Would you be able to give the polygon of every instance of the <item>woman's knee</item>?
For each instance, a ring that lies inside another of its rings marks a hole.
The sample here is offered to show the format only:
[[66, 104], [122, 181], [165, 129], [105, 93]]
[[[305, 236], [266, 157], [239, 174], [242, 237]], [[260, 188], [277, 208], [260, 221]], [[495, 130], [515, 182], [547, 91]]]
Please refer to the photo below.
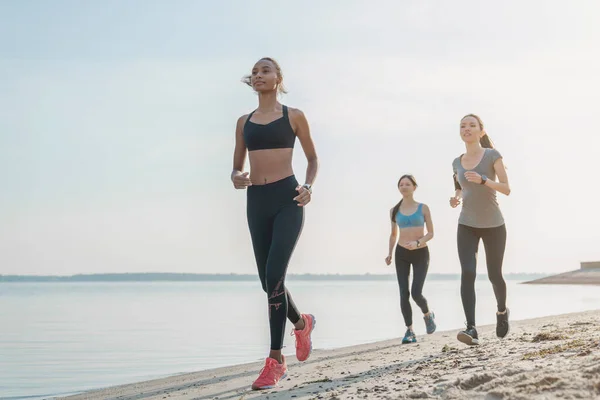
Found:
[[410, 296], [411, 294], [409, 290], [402, 290], [401, 288], [400, 292], [400, 296], [402, 300], [406, 301], [410, 300]]
[[422, 302], [423, 299], [424, 301], [424, 297], [421, 291], [417, 292], [413, 291], [412, 293], [412, 297], [414, 301], [418, 304], [418, 303]]
[[501, 272], [496, 272], [490, 273], [489, 272], [488, 277], [491, 283], [495, 286], [501, 285], [499, 286], [505, 285], [505, 282]]
[[266, 291], [270, 296], [274, 292], [285, 292], [284, 281], [284, 276], [276, 274], [267, 274], [265, 281], [265, 287]]
[[470, 268], [466, 269], [463, 269], [461, 275], [461, 280], [464, 282], [474, 282], [476, 278], [476, 273], [475, 269], [471, 269]]

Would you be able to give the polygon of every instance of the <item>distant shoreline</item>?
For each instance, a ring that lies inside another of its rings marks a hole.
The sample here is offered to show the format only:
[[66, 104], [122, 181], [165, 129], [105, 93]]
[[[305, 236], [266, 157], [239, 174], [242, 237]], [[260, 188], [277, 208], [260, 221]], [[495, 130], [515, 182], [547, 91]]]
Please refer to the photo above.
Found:
[[[226, 282], [257, 281], [257, 276], [253, 274], [202, 274], [180, 273], [109, 273], [105, 274], [81, 274], [65, 276], [39, 275], [0, 275], [0, 283], [24, 283], [28, 282], [45, 283], [72, 282]], [[396, 280], [396, 275], [391, 274], [288, 274], [288, 280], [293, 281], [385, 281]], [[536, 273], [514, 273], [505, 275], [505, 280], [520, 280], [524, 281], [544, 278], [550, 274]], [[460, 274], [428, 274], [428, 280], [455, 280], [460, 279]], [[488, 279], [486, 274], [478, 274], [478, 280]]]

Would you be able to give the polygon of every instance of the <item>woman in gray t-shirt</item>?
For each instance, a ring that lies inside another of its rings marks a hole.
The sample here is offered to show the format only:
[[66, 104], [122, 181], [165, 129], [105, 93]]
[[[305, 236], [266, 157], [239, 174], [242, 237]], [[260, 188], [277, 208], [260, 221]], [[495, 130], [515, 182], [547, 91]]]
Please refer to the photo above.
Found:
[[458, 221], [457, 240], [459, 257], [461, 264], [461, 296], [467, 323], [467, 329], [458, 333], [457, 339], [469, 345], [479, 344], [475, 323], [475, 286], [477, 255], [479, 243], [482, 238], [485, 247], [488, 275], [493, 287], [498, 306], [496, 333], [498, 337], [503, 338], [509, 333], [509, 312], [506, 306], [506, 285], [502, 275], [502, 266], [506, 241], [506, 230], [503, 217], [496, 198], [496, 191], [509, 196], [510, 188], [501, 154], [496, 150], [484, 129], [481, 119], [477, 115], [469, 114], [461, 119], [460, 134], [467, 151], [453, 162], [455, 194], [450, 200], [451, 207], [455, 209], [462, 202], [462, 210]]

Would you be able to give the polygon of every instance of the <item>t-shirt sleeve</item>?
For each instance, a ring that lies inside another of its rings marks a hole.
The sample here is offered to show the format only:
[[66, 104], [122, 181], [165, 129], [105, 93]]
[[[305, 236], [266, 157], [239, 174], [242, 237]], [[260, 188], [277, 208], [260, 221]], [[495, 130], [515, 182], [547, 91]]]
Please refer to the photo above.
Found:
[[500, 152], [496, 149], [491, 149], [490, 153], [492, 162], [493, 165], [498, 159], [503, 158]]

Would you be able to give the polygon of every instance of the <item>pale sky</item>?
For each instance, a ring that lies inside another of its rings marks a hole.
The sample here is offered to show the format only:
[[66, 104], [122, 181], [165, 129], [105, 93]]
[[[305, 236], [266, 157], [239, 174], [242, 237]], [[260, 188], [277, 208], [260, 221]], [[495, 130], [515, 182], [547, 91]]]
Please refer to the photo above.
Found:
[[[507, 165], [512, 188], [511, 197], [499, 196], [508, 231], [505, 272], [558, 272], [577, 269], [581, 260], [600, 260], [598, 165], [600, 138], [596, 121], [600, 97], [600, 4], [596, 1], [431, 1], [269, 1], [257, 2], [233, 1], [16, 1], [0, 2], [0, 274], [63, 274], [120, 272], [256, 273], [245, 213], [245, 192], [234, 190], [230, 180], [236, 118], [258, 106], [256, 96], [240, 80], [260, 57], [269, 56], [280, 61], [289, 93], [280, 101], [305, 111], [322, 165], [301, 236], [288, 273], [390, 273], [395, 270], [384, 265], [389, 235], [389, 210], [399, 199], [396, 182], [403, 173], [413, 173], [420, 185], [415, 198], [431, 207], [436, 235], [431, 244], [431, 273], [458, 273], [460, 269], [456, 248], [456, 226], [459, 213], [447, 204], [453, 191], [451, 161], [465, 149], [459, 135], [459, 119], [468, 112], [480, 114]], [[304, 180], [306, 161], [297, 142], [294, 163], [297, 178]], [[484, 253], [481, 249], [479, 271], [485, 273]]]

